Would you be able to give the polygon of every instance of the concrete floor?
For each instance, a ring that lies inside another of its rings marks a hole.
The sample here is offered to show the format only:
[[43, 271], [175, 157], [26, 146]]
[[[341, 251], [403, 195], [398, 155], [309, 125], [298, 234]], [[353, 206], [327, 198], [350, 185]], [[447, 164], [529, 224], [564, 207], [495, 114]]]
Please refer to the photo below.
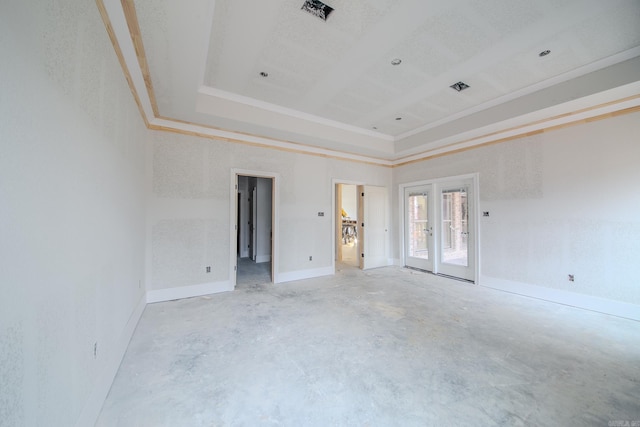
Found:
[[244, 286], [250, 286], [252, 285], [271, 282], [271, 262], [257, 263], [248, 258], [238, 258], [237, 262], [236, 289], [239, 289]]
[[233, 292], [147, 306], [96, 425], [101, 426], [477, 426], [581, 426], [640, 421], [640, 323], [488, 289], [419, 272], [391, 267], [363, 272], [343, 265], [336, 276], [275, 285], [251, 285]]
[[345, 267], [352, 266], [358, 267], [359, 262], [357, 246], [354, 242], [349, 244], [342, 244], [342, 258], [341, 260]]

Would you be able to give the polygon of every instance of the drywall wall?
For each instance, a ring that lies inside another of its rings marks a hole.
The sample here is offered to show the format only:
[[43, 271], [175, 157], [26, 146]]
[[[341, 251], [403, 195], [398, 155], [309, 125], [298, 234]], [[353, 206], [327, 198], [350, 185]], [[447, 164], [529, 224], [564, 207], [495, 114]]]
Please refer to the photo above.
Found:
[[[346, 161], [170, 133], [154, 132], [148, 147], [150, 163], [148, 226], [148, 267], [149, 287], [150, 291], [197, 286], [194, 291], [205, 289], [224, 289], [224, 283], [229, 281], [230, 221], [230, 182], [232, 168], [278, 174], [279, 212], [278, 235], [274, 236], [279, 246], [279, 252], [274, 268], [285, 279], [317, 274], [332, 269], [332, 178], [390, 187], [392, 169], [366, 164]], [[206, 273], [205, 266], [211, 265], [211, 273]], [[318, 216], [318, 212], [324, 212], [325, 216]]]
[[93, 425], [140, 313], [144, 306], [144, 166], [146, 132], [94, 2], [61, 0], [56, 2], [9, 0], [0, 2], [0, 233], [0, 424], [10, 426], [54, 426]]
[[[479, 216], [480, 239], [481, 283], [519, 292], [531, 285], [561, 292], [571, 300], [580, 301], [576, 294], [640, 305], [640, 288], [637, 284], [640, 276], [640, 265], [637, 261], [640, 254], [640, 192], [637, 188], [640, 177], [640, 142], [640, 114], [635, 113], [569, 127], [397, 168], [394, 172], [394, 200], [398, 201], [398, 185], [415, 181], [479, 172], [480, 212], [489, 212], [489, 217]], [[401, 258], [400, 238], [394, 242], [395, 258]], [[394, 210], [396, 228], [400, 208]], [[574, 275], [575, 282], [568, 281], [569, 273]]]

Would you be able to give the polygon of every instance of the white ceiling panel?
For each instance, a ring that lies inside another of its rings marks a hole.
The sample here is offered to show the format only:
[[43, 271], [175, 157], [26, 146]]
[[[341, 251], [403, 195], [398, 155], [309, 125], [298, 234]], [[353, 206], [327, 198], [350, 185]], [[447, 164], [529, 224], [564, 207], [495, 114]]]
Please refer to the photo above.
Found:
[[611, 2], [608, 8], [602, 13], [576, 25], [562, 33], [562, 37], [571, 37], [580, 42], [580, 48], [588, 55], [584, 62], [591, 62], [640, 45], [640, 1], [631, 0], [624, 2]]
[[437, 43], [444, 49], [459, 60], [471, 57], [497, 43], [500, 39], [500, 34], [491, 27], [484, 25], [483, 21], [478, 19], [467, 12], [460, 12], [460, 9], [454, 7], [447, 10], [442, 13], [428, 17], [425, 21], [423, 29], [425, 38], [432, 40]]

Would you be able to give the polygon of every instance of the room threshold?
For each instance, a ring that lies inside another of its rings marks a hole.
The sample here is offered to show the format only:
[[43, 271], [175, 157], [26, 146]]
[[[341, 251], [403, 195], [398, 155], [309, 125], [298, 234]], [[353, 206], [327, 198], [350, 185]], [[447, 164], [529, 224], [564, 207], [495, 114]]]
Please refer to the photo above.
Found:
[[455, 280], [467, 283], [475, 284], [475, 281], [467, 279], [457, 277], [445, 274], [439, 273], [435, 273], [431, 271], [426, 270], [410, 266], [405, 265], [404, 268], [421, 272], [437, 276]]

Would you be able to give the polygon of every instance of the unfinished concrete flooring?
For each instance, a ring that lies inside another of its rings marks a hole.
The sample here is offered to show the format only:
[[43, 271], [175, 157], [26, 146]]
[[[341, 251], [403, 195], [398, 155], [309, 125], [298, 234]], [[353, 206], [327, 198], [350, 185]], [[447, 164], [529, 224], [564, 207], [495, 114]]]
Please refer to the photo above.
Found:
[[376, 426], [607, 425], [611, 422], [640, 422], [640, 323], [479, 287], [405, 269], [387, 268], [364, 272], [346, 267], [335, 276], [276, 285], [257, 285], [227, 293], [147, 306], [96, 425], [106, 426]]

